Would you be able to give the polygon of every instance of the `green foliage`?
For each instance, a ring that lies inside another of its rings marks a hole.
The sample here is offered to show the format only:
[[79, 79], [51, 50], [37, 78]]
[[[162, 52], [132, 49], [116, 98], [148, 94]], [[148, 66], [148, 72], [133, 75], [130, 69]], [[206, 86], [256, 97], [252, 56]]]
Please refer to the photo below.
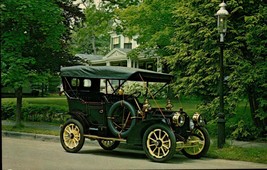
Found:
[[[216, 27], [216, 23], [217, 19], [214, 15], [219, 8], [220, 1], [216, 0], [208, 1], [191, 0], [169, 1], [148, 0], [136, 5], [132, 5], [126, 8], [118, 9], [116, 13], [121, 22], [118, 28], [122, 28], [123, 34], [130, 36], [137, 35], [140, 46], [129, 54], [132, 58], [144, 53], [163, 56], [171, 70], [173, 75], [177, 78], [173, 85], [173, 89], [177, 96], [198, 96], [203, 103], [198, 107], [208, 120], [216, 122], [217, 115], [219, 111], [219, 100], [218, 95], [220, 44], [218, 43], [219, 37]], [[244, 0], [246, 1], [231, 0], [227, 2], [227, 9], [230, 14], [228, 20], [228, 30], [225, 38], [224, 59], [224, 99], [225, 103], [224, 112], [227, 120], [236, 115], [238, 103], [245, 97], [248, 97], [250, 103], [251, 117], [251, 121], [258, 127], [266, 131], [267, 107], [267, 93], [266, 86], [267, 72], [266, 51], [267, 31], [266, 27], [267, 7], [263, 0], [257, 1]]]
[[58, 71], [62, 63], [64, 57], [66, 41], [62, 41], [62, 38], [66, 30], [64, 23], [64, 19], [62, 16], [62, 11], [55, 1], [37, 0], [25, 0], [21, 1], [11, 0], [2, 0], [0, 6], [1, 22], [0, 27], [1, 31], [0, 35], [1, 51], [1, 71], [2, 85], [14, 88], [17, 99], [16, 121], [19, 125], [22, 117], [21, 113], [22, 89], [27, 86], [31, 86], [32, 82], [37, 83], [47, 83], [48, 75], [52, 72]]
[[23, 111], [25, 116], [24, 119], [27, 121], [36, 121], [53, 122], [64, 122], [64, 115], [63, 113], [67, 112], [67, 111], [66, 107], [62, 106], [52, 105], [30, 105], [27, 107], [25, 107], [21, 110]]
[[172, 37], [174, 32], [174, 19], [171, 13], [174, 9], [175, 0], [161, 1], [163, 0], [148, 0], [136, 5], [132, 5], [125, 8], [116, 9], [115, 13], [118, 17], [121, 22], [117, 26], [122, 30], [124, 35], [126, 35], [130, 37], [138, 35], [137, 41], [141, 45], [136, 49], [135, 49], [138, 54], [149, 51], [157, 54], [161, 56], [164, 55], [169, 54], [169, 50], [166, 49], [166, 46], [170, 45], [170, 37]]
[[216, 50], [218, 46], [216, 42], [216, 28], [214, 25], [215, 20], [214, 15], [216, 4], [212, 3], [196, 1], [181, 1], [176, 4], [176, 9], [173, 13], [176, 20], [175, 24], [177, 25], [175, 32], [175, 37], [172, 38], [172, 45], [168, 48], [176, 53], [175, 55], [166, 58], [169, 64], [174, 69], [173, 73], [177, 75], [177, 80], [175, 83], [174, 89], [178, 94], [191, 95], [196, 95], [202, 98], [202, 99], [206, 104], [215, 98], [217, 94], [217, 84], [219, 75], [218, 60], [218, 51]]
[[[59, 97], [57, 93], [57, 96], [51, 97], [45, 97], [35, 98], [37, 97], [31, 98], [23, 98], [23, 102], [30, 104], [37, 104], [50, 105], [54, 104], [55, 105], [63, 106], [67, 107], [68, 106], [67, 104], [67, 100], [65, 96]], [[3, 104], [10, 102], [11, 102], [15, 103], [16, 99], [14, 98], [3, 98], [2, 101]]]
[[[23, 102], [22, 113], [24, 116], [24, 121], [36, 121], [41, 122], [39, 121], [48, 122], [62, 122], [66, 119], [65, 118], [63, 113], [67, 112], [67, 107], [65, 106], [61, 106], [53, 104], [30, 104], [27, 102]], [[16, 105], [15, 102], [10, 101], [8, 102], [4, 102], [1, 106], [1, 118], [2, 120], [9, 119], [14, 120], [15, 113], [16, 109]]]
[[15, 114], [16, 106], [14, 102], [5, 102], [5, 104], [1, 104], [1, 120], [4, 120], [9, 118], [13, 118], [13, 117]]
[[[125, 95], [126, 94], [132, 94], [134, 92], [141, 92], [141, 96], [145, 97], [146, 95], [147, 87], [146, 89], [146, 84], [142, 83], [133, 82], [132, 84], [132, 82], [124, 86]], [[148, 98], [149, 98], [157, 92], [163, 85], [162, 83], [150, 83], [148, 89], [148, 95], [147, 93]], [[152, 96], [156, 99], [166, 99], [167, 97], [167, 88], [165, 88], [160, 91], [154, 96]]]
[[109, 12], [103, 9], [97, 9], [95, 5], [91, 5], [85, 9], [85, 21], [81, 27], [77, 29], [77, 31], [73, 33], [72, 38], [72, 52], [76, 54], [77, 53], [98, 54], [102, 54], [100, 55], [106, 54], [109, 48], [109, 36], [108, 32], [111, 30], [111, 26], [109, 22], [112, 16]]
[[[40, 134], [52, 135], [57, 136], [59, 135], [59, 130], [56, 131], [54, 130], [45, 129], [44, 127], [38, 128], [28, 127], [23, 125], [20, 127], [15, 126], [11, 125], [2, 125], [2, 130], [8, 131], [23, 132], [29, 133]], [[47, 124], [46, 127], [47, 129]]]
[[244, 120], [240, 120], [237, 124], [229, 126], [231, 127], [229, 128], [235, 129], [232, 133], [232, 137], [235, 139], [245, 141], [254, 140], [259, 136], [260, 132], [261, 131], [250, 122], [245, 122]]
[[40, 77], [38, 73], [45, 74], [52, 65], [55, 65], [56, 58], [55, 54], [62, 48], [60, 39], [65, 30], [63, 23], [63, 19], [61, 16], [61, 10], [56, 4], [42, 0], [27, 0], [23, 1], [7, 0], [1, 1], [1, 49], [2, 63], [1, 65], [2, 71], [1, 75], [3, 84], [15, 88], [22, 87], [29, 84], [30, 80], [35, 80], [36, 77]]
[[[175, 54], [166, 58], [170, 66], [173, 70], [173, 74], [177, 75], [177, 81], [175, 82], [174, 89], [178, 94], [189, 95], [196, 95], [202, 98], [203, 104], [199, 107], [207, 116], [209, 120], [215, 119], [217, 115], [219, 106], [218, 91], [219, 69], [218, 65], [219, 61], [219, 45], [216, 40], [219, 38], [216, 28], [216, 19], [213, 14], [218, 10], [218, 4], [216, 0], [212, 2], [195, 0], [185, 1], [181, 0], [176, 5], [176, 9], [173, 13], [176, 20], [176, 26], [175, 35], [172, 39], [172, 43], [169, 47]], [[245, 96], [249, 96], [252, 109], [252, 117], [259, 116], [262, 120], [266, 119], [266, 81], [267, 77], [266, 52], [266, 27], [263, 20], [266, 18], [266, 7], [262, 1], [255, 1], [241, 2], [233, 0], [228, 2], [227, 10], [230, 11], [229, 26], [226, 37], [226, 44], [224, 52], [225, 82], [224, 81], [225, 103], [225, 109], [226, 119], [236, 113], [236, 107], [238, 102]], [[257, 104], [261, 101], [262, 105]]]
[[213, 140], [213, 141], [207, 154], [207, 157], [211, 158], [222, 159], [235, 160], [252, 162], [265, 163], [266, 165], [267, 161], [267, 148], [261, 147], [247, 147], [249, 148], [244, 147], [240, 147], [228, 144], [231, 142], [226, 141], [226, 145], [222, 149], [218, 149], [216, 140]]

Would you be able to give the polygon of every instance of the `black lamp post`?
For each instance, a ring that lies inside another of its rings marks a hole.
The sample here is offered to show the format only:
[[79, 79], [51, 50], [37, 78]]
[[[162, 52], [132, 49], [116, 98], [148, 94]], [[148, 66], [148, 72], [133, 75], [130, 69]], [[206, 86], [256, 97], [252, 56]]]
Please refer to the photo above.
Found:
[[223, 59], [224, 41], [224, 36], [226, 35], [227, 23], [227, 17], [229, 14], [227, 10], [225, 9], [226, 5], [223, 1], [219, 6], [220, 8], [215, 15], [216, 15], [218, 19], [217, 22], [218, 31], [220, 36], [220, 66], [220, 70], [219, 89], [219, 93], [220, 107], [218, 115], [218, 123], [217, 121], [218, 127], [218, 148], [222, 148], [225, 143], [225, 124], [224, 105], [223, 85], [224, 77]]

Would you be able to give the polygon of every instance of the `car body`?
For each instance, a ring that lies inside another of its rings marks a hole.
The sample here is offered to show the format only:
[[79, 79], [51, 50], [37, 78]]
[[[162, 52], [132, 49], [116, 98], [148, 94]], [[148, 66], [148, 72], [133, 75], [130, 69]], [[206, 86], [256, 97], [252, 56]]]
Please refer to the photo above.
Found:
[[[130, 145], [137, 145], [142, 146], [148, 158], [157, 162], [163, 162], [171, 159], [176, 152], [180, 151], [186, 156], [190, 158], [199, 158], [206, 154], [209, 148], [210, 142], [209, 134], [204, 126], [204, 122], [202, 117], [199, 113], [195, 113], [192, 118], [182, 109], [176, 111], [172, 109], [172, 105], [167, 97], [166, 108], [159, 107], [155, 99], [155, 94], [151, 94], [150, 84], [157, 83], [162, 84], [161, 90], [169, 85], [173, 79], [173, 75], [155, 72], [147, 70], [132, 68], [113, 66], [71, 66], [61, 68], [61, 75], [64, 91], [68, 101], [69, 111], [71, 118], [67, 120], [61, 129], [60, 136], [61, 143], [64, 149], [68, 152], [77, 152], [82, 148], [85, 138], [97, 140], [102, 148], [106, 150], [112, 150], [116, 148], [120, 142], [124, 142]], [[126, 94], [123, 89], [128, 82], [131, 86], [131, 82], [138, 82], [142, 84], [146, 92], [142, 102], [139, 99], [142, 92], [133, 90], [130, 94]], [[154, 101], [157, 107], [151, 107], [150, 100]]]

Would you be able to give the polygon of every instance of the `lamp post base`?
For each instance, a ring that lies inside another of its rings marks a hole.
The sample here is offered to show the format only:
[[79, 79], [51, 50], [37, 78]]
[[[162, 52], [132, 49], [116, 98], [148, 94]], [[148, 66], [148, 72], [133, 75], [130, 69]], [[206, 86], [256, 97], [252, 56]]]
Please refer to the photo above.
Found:
[[[223, 148], [223, 146], [225, 143], [225, 122], [226, 122], [224, 118], [225, 117], [219, 117], [217, 122], [218, 126], [218, 148]], [[221, 112], [219, 115], [221, 114], [223, 115]]]

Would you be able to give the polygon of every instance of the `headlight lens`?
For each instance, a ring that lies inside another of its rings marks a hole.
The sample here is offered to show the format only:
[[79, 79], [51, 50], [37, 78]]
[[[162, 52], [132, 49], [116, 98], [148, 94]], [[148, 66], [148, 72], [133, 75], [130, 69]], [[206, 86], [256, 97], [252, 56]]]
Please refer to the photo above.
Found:
[[185, 116], [182, 114], [178, 112], [177, 112], [173, 115], [172, 120], [172, 121], [175, 125], [176, 126], [180, 126], [180, 127], [184, 125], [185, 121]]
[[194, 129], [194, 124], [192, 120], [190, 120], [190, 130]]
[[203, 118], [200, 114], [196, 112], [193, 116], [193, 118], [192, 118], [194, 123], [197, 124], [202, 125], [204, 123], [204, 119]]

